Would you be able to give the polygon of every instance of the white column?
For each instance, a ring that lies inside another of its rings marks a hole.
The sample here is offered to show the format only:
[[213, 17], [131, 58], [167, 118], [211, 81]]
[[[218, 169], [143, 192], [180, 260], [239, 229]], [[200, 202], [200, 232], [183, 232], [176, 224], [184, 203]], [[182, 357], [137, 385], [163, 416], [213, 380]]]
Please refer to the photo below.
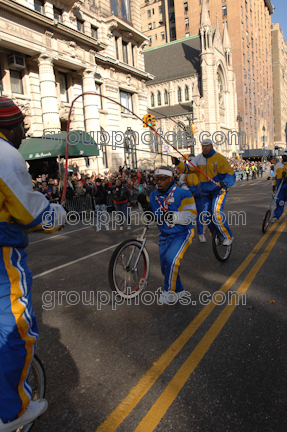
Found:
[[[95, 131], [99, 131], [99, 123], [98, 102], [99, 98], [94, 94], [84, 95], [84, 108], [85, 126], [85, 130], [88, 132]], [[94, 75], [96, 71], [94, 68], [88, 68], [83, 71], [83, 92], [96, 92], [95, 81]]]
[[40, 55], [38, 60], [39, 64], [40, 97], [41, 99], [42, 112], [43, 124], [43, 132], [49, 131], [53, 131], [57, 132], [61, 130], [58, 107], [55, 78], [53, 64], [53, 59], [47, 54], [45, 53]]

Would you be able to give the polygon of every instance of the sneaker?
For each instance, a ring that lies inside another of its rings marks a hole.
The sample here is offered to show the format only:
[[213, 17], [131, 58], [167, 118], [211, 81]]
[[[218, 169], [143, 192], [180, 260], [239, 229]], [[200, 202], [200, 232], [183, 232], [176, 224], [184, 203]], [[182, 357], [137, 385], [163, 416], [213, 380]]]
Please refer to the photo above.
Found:
[[28, 424], [32, 422], [47, 410], [48, 406], [48, 403], [46, 399], [39, 399], [35, 401], [30, 401], [28, 406], [23, 415], [15, 420], [5, 424], [0, 420], [0, 432], [13, 432], [19, 428]]
[[202, 235], [199, 235], [199, 241], [202, 243], [206, 242], [206, 238], [205, 238], [204, 234], [200, 234]]
[[165, 291], [161, 294], [159, 299], [158, 302], [159, 305], [163, 305], [165, 304], [170, 305], [174, 305], [179, 299], [180, 298], [184, 296], [185, 292], [185, 290], [182, 291], [177, 293], [173, 293]]
[[233, 237], [230, 239], [224, 239], [222, 244], [224, 245], [222, 246], [230, 246], [231, 245], [233, 241]]
[[132, 228], [129, 224], [129, 226], [127, 226], [127, 229], [130, 230]]
[[273, 223], [277, 222], [280, 220], [278, 218], [274, 217], [271, 219], [272, 224]]
[[122, 230], [123, 230], [123, 227], [121, 225], [119, 229]]

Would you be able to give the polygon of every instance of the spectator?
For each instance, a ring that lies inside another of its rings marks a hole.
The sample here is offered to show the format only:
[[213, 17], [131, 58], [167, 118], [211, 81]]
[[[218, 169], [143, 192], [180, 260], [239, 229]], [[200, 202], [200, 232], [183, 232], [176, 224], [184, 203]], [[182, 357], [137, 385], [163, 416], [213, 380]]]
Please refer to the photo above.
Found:
[[114, 205], [117, 212], [121, 215], [121, 219], [120, 230], [123, 230], [123, 220], [124, 222], [123, 214], [127, 220], [127, 229], [131, 229], [129, 213], [128, 215], [127, 210], [128, 203], [130, 199], [130, 193], [128, 189], [124, 184], [123, 186], [121, 179], [117, 178], [116, 181], [115, 186], [114, 186], [110, 188], [111, 192], [112, 192]]
[[[107, 191], [106, 187], [102, 182], [100, 178], [97, 178], [96, 181], [94, 192], [95, 207], [95, 211], [97, 219], [97, 231], [101, 231], [101, 223], [103, 219], [106, 221], [105, 225], [105, 229], [109, 231], [109, 217], [107, 211]], [[104, 214], [104, 219], [103, 217]]]

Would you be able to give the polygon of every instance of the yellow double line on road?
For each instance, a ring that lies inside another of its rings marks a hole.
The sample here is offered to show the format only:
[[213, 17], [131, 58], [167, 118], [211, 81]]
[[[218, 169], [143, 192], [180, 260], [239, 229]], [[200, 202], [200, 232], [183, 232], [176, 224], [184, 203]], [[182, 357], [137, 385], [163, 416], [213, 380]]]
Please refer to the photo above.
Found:
[[[205, 306], [176, 340], [161, 357], [157, 360], [146, 374], [130, 392], [127, 396], [110, 415], [98, 428], [95, 432], [114, 432], [117, 428], [130, 413], [152, 386], [159, 377], [197, 330], [216, 306], [212, 301], [209, 305]], [[170, 382], [135, 430], [135, 432], [149, 432], [153, 431], [186, 382], [189, 377], [201, 360], [235, 309], [236, 305], [227, 305], [220, 314], [214, 323]], [[223, 285], [219, 291], [223, 293], [226, 293], [247, 267], [279, 224], [275, 224], [265, 234], [242, 263]], [[246, 292], [253, 280], [267, 258], [286, 225], [285, 220], [272, 239], [239, 288], [237, 292]]]

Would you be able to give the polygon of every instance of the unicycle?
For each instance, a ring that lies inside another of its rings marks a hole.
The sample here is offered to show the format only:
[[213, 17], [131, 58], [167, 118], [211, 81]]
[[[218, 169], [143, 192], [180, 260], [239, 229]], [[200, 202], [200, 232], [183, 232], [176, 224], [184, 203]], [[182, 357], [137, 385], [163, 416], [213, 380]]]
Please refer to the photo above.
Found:
[[125, 299], [133, 298], [139, 295], [142, 290], [146, 287], [149, 274], [149, 256], [145, 246], [146, 240], [147, 240], [145, 236], [149, 225], [146, 225], [140, 238], [127, 240], [121, 243], [115, 250], [111, 258], [108, 271], [110, 288]]
[[232, 244], [228, 246], [223, 245], [224, 238], [218, 229], [215, 227], [213, 232], [212, 239], [212, 246], [214, 254], [217, 260], [221, 262], [226, 262], [230, 256], [232, 248]]
[[279, 193], [285, 178], [287, 177], [283, 176], [284, 171], [282, 174], [282, 179], [279, 186], [275, 196], [273, 196], [272, 201], [269, 208], [266, 212], [263, 219], [262, 227], [262, 231], [264, 234], [267, 230], [271, 220], [273, 219], [274, 213], [276, 206], [278, 198]]
[[[40, 360], [36, 354], [34, 357], [31, 367], [28, 379], [29, 384], [32, 390], [31, 399], [33, 401], [44, 397], [45, 393], [46, 382], [44, 369], [42, 364]], [[34, 424], [37, 419], [32, 422], [28, 424], [17, 429], [16, 432], [26, 432], [30, 431]]]

